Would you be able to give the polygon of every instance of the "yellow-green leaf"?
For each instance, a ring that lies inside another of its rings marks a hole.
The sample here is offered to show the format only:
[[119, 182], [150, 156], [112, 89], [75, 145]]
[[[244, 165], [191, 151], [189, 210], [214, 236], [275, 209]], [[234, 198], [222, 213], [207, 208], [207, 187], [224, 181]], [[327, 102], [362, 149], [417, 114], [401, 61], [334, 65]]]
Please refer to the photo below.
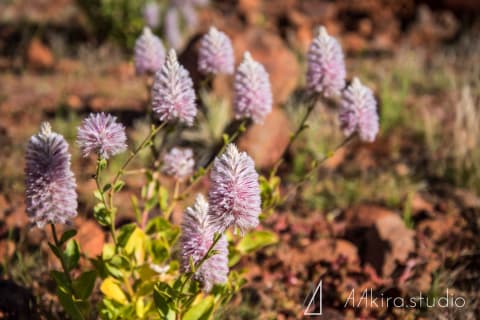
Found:
[[129, 238], [125, 247], [125, 251], [129, 254], [134, 254], [136, 259], [137, 263], [141, 264], [144, 261], [145, 253], [146, 242], [147, 238], [145, 234], [140, 228], [136, 228], [133, 232]]
[[110, 277], [107, 277], [102, 283], [100, 287], [101, 292], [102, 292], [106, 297], [116, 301], [122, 304], [126, 304], [127, 302], [127, 298], [125, 294], [121, 288], [119, 284], [114, 278]]
[[237, 244], [237, 250], [244, 254], [254, 251], [266, 246], [274, 244], [278, 242], [278, 237], [275, 233], [265, 230], [260, 231], [254, 231], [247, 233], [243, 239]]
[[206, 298], [202, 299], [199, 303], [192, 306], [184, 315], [182, 319], [185, 320], [204, 320], [209, 319], [213, 312], [214, 308], [214, 298], [211, 296], [207, 296]]

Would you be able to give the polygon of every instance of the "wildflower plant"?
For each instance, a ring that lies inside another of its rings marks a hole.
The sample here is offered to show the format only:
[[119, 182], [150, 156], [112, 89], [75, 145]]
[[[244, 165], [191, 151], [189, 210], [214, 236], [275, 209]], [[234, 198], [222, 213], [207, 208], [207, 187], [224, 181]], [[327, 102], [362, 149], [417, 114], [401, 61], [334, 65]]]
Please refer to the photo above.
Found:
[[[109, 241], [103, 246], [101, 255], [88, 259], [91, 268], [78, 273], [81, 249], [75, 239], [76, 231], [70, 227], [59, 235], [54, 225], [68, 223], [77, 215], [77, 197], [75, 180], [71, 171], [67, 142], [46, 124], [42, 125], [40, 132], [31, 138], [26, 151], [26, 194], [27, 212], [37, 227], [51, 224], [53, 241], [49, 246], [62, 265], [62, 271], [51, 271], [57, 285], [57, 295], [68, 316], [73, 319], [208, 319], [239, 290], [245, 281], [236, 266], [243, 256], [279, 241], [276, 234], [264, 228], [256, 230], [263, 218], [286, 197], [279, 192], [281, 179], [276, 175], [283, 157], [277, 163], [268, 176], [258, 175], [253, 158], [235, 146], [235, 141], [247, 128], [251, 121], [261, 124], [272, 107], [272, 95], [267, 70], [247, 53], [235, 74], [235, 96], [231, 107], [235, 114], [231, 120], [234, 130], [225, 130], [218, 142], [213, 135], [203, 141], [200, 148], [195, 148], [201, 119], [208, 121], [209, 112], [197, 112], [197, 96], [188, 72], [178, 61], [173, 48], [168, 54], [161, 68], [156, 71], [147, 112], [151, 112], [149, 133], [135, 146], [127, 146], [126, 128], [113, 116], [102, 113], [88, 115], [78, 130], [77, 141], [83, 156], [96, 155], [96, 168], [92, 174], [96, 187], [93, 197], [97, 200], [92, 213], [97, 222], [109, 232]], [[349, 127], [347, 142], [358, 133], [362, 140], [372, 141], [376, 134], [376, 105], [370, 90], [355, 80], [344, 93], [340, 117], [344, 131]], [[131, 196], [135, 220], [120, 225], [116, 216], [126, 208], [117, 205], [116, 196], [125, 188], [132, 192], [133, 186], [128, 185], [127, 174], [144, 174], [145, 185]], [[307, 119], [319, 99], [332, 97], [324, 90], [309, 92], [307, 110], [297, 129], [293, 133], [286, 152], [306, 127]], [[134, 160], [147, 150], [151, 150], [150, 163], [141, 168], [130, 168], [138, 163]], [[112, 160], [127, 148], [131, 149], [117, 170], [110, 174]], [[320, 68], [315, 72], [327, 73], [329, 78], [344, 77], [342, 69], [328, 70]], [[93, 290], [100, 292], [101, 302], [94, 307], [90, 305]], [[199, 181], [209, 180], [208, 190], [199, 191]], [[180, 224], [172, 217], [175, 212], [183, 212]], [[194, 132], [195, 139], [182, 135], [184, 131]], [[156, 136], [161, 136], [160, 143], [155, 145]], [[325, 159], [316, 162], [314, 169]]]

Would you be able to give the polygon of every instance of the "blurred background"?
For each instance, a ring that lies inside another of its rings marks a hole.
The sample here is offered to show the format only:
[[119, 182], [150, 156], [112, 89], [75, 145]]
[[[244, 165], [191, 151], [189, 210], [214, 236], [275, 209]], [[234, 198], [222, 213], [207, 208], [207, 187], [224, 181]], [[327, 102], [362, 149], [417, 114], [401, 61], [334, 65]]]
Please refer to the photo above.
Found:
[[[317, 26], [324, 25], [339, 40], [346, 54], [348, 76], [357, 76], [373, 89], [380, 105], [381, 133], [373, 144], [354, 143], [336, 153], [288, 200], [270, 214], [261, 225], [278, 233], [280, 242], [241, 262], [249, 282], [224, 312], [217, 314], [220, 319], [297, 319], [303, 316], [305, 301], [320, 279], [323, 283], [323, 309], [326, 319], [476, 319], [480, 311], [480, 237], [480, 2], [475, 0], [399, 1], [248, 0], [228, 1], [188, 0], [157, 1], [119, 0], [0, 0], [0, 318], [22, 319], [59, 318], [47, 267], [54, 264], [41, 230], [29, 230], [23, 197], [24, 145], [44, 119], [73, 144], [78, 123], [90, 111], [114, 112], [127, 127], [131, 146], [149, 129], [145, 108], [148, 98], [143, 79], [134, 75], [133, 45], [146, 24], [169, 46], [178, 50], [181, 63], [185, 65], [198, 85], [200, 77], [196, 69], [198, 40], [212, 24], [229, 35], [234, 44], [237, 66], [244, 51], [248, 50], [270, 73], [275, 107], [263, 126], [254, 125], [239, 139], [239, 146], [253, 156], [260, 171], [267, 174], [286, 148], [290, 134], [305, 110], [298, 103], [297, 90], [304, 84], [305, 55]], [[284, 193], [307, 171], [311, 160], [326, 154], [343, 139], [333, 107], [319, 108], [278, 174], [281, 178], [280, 193]], [[343, 304], [353, 288], [370, 288], [391, 297], [418, 295], [419, 291], [431, 297], [441, 296], [446, 290], [467, 300], [465, 308], [344, 308]], [[71, 148], [81, 197], [78, 225], [80, 246], [92, 257], [100, 253], [107, 234], [91, 218], [94, 161], [80, 158], [77, 148]], [[204, 97], [203, 102], [217, 108], [212, 134], [220, 136], [230, 114], [231, 76], [213, 80], [214, 97]], [[132, 220], [130, 197], [143, 182], [142, 178], [132, 178], [119, 200], [125, 209], [119, 223]], [[196, 147], [201, 150], [202, 134]]]

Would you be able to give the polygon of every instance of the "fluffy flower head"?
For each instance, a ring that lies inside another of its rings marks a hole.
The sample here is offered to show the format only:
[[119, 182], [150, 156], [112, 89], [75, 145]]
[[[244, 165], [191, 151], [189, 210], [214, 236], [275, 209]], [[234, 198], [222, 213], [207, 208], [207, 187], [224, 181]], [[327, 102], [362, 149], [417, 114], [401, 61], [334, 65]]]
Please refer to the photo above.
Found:
[[26, 210], [31, 222], [42, 228], [45, 224], [52, 223], [67, 223], [77, 215], [77, 201], [76, 184], [74, 176], [70, 168], [70, 161], [71, 157], [68, 151], [68, 145], [64, 138], [60, 135], [51, 131], [51, 126], [47, 123], [43, 123], [38, 134], [31, 137], [28, 143], [26, 151], [25, 183], [26, 187], [25, 195], [26, 201]]
[[377, 103], [371, 90], [362, 84], [358, 78], [354, 78], [350, 86], [343, 92], [341, 106], [339, 114], [340, 123], [345, 135], [349, 136], [355, 132], [357, 132], [361, 140], [368, 142], [373, 142], [379, 130], [379, 120], [377, 112]]
[[322, 94], [327, 97], [339, 95], [345, 84], [346, 71], [343, 52], [341, 47], [337, 40], [333, 37], [328, 35], [326, 30], [324, 27], [320, 27], [317, 37], [313, 41], [309, 48], [307, 56], [308, 60], [307, 75], [307, 85], [310, 91]]
[[134, 58], [135, 62], [135, 66], [137, 74], [141, 75], [147, 73], [154, 73], [161, 68], [165, 58], [165, 49], [161, 41], [158, 37], [153, 34], [149, 27], [145, 27], [141, 36], [136, 40], [134, 52], [135, 52]]
[[168, 175], [173, 176], [178, 180], [182, 180], [192, 175], [193, 173], [195, 163], [192, 150], [188, 148], [183, 149], [174, 147], [170, 150], [164, 157], [163, 171]]
[[193, 124], [197, 111], [195, 100], [195, 94], [192, 81], [187, 70], [178, 63], [177, 56], [172, 48], [168, 54], [165, 62], [161, 69], [156, 73], [154, 83], [152, 89], [152, 106], [161, 121], [173, 121], [177, 120], [190, 126]]
[[215, 159], [210, 176], [211, 180], [211, 187], [209, 191], [209, 201], [210, 209], [209, 213], [212, 223], [220, 233], [232, 225], [239, 228], [242, 232], [254, 228], [258, 225], [259, 221], [258, 217], [261, 212], [261, 202], [258, 175], [255, 169], [253, 160], [244, 152], [239, 152], [235, 145], [230, 144], [223, 155]]
[[[208, 212], [208, 203], [202, 195], [198, 195], [195, 203], [193, 207], [187, 208], [184, 214], [182, 225], [181, 248], [181, 264], [183, 273], [190, 271], [190, 258], [197, 265], [207, 253], [213, 243], [215, 230], [210, 223]], [[196, 272], [195, 278], [203, 284], [203, 288], [206, 292], [210, 291], [214, 284], [220, 284], [226, 282], [229, 270], [228, 265], [228, 244], [224, 235], [222, 236], [213, 249], [218, 252], [206, 260]]]
[[109, 114], [107, 114], [103, 113], [91, 113], [87, 118], [83, 120], [82, 125], [78, 128], [77, 137], [77, 142], [81, 150], [83, 156], [86, 157], [91, 153], [96, 153], [102, 158], [107, 159], [114, 155], [125, 151], [127, 147], [125, 129], [123, 125], [117, 122], [117, 118]]
[[234, 56], [232, 44], [228, 36], [214, 27], [211, 26], [207, 34], [202, 37], [200, 44], [198, 66], [201, 73], [208, 74], [232, 74], [234, 69]]
[[272, 96], [271, 87], [268, 74], [263, 65], [254, 60], [251, 56], [249, 52], [245, 52], [244, 58], [235, 75], [234, 86], [234, 109], [236, 118], [252, 118], [255, 123], [263, 123], [265, 117], [271, 112], [272, 106]]

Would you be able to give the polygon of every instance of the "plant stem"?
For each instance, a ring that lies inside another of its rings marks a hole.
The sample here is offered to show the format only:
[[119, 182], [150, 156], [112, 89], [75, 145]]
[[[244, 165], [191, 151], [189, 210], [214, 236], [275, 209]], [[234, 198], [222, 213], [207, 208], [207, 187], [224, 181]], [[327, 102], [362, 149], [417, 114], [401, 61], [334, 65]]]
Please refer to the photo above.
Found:
[[228, 145], [236, 140], [240, 133], [243, 132], [243, 128], [244, 128], [247, 122], [247, 120], [243, 120], [240, 124], [237, 129], [232, 136], [229, 137], [228, 140], [223, 143], [222, 147], [215, 155], [215, 156], [212, 161], [210, 161], [204, 169], [204, 173], [193, 181], [176, 197], [176, 200], [179, 200], [186, 196], [191, 190], [200, 180], [201, 177], [208, 173], [208, 172], [211, 168], [212, 167], [214, 162], [213, 160], [223, 153]]
[[[211, 253], [214, 249], [219, 240], [221, 239], [223, 235], [219, 234], [214, 236], [216, 237], [206, 253], [203, 257], [198, 263], [195, 267], [195, 270], [199, 270], [203, 264], [208, 258]], [[190, 271], [187, 277], [183, 283], [182, 284], [179, 291], [180, 293], [183, 292], [185, 286], [193, 277], [195, 273], [196, 272]]]
[[316, 160], [312, 166], [302, 178], [300, 182], [293, 187], [286, 195], [284, 199], [286, 201], [293, 193], [295, 191], [302, 185], [307, 181], [308, 181], [315, 171], [321, 165], [326, 161], [336, 154], [336, 152], [351, 142], [357, 136], [353, 135], [350, 136], [346, 138], [331, 151], [326, 154], [321, 160], [317, 161]]
[[109, 210], [111, 213], [111, 218], [112, 222], [110, 227], [114, 243], [116, 244], [115, 225], [116, 211], [113, 206], [114, 191], [116, 183], [123, 174], [125, 170], [131, 162], [148, 143], [152, 141], [152, 139], [168, 122], [164, 122], [157, 127], [152, 125], [150, 132], [138, 146], [134, 150], [126, 160], [123, 164], [120, 169], [115, 176], [111, 184], [112, 186], [108, 193], [109, 197]]
[[165, 219], [169, 220], [170, 215], [174, 208], [178, 199], [178, 197], [180, 186], [180, 180], [176, 180], [174, 190], [173, 199], [171, 204], [165, 213]]
[[50, 224], [54, 242], [55, 246], [58, 250], [60, 254], [59, 260], [60, 260], [63, 271], [68, 283], [70, 289], [73, 294], [72, 282], [69, 271], [68, 272], [61, 248], [61, 244], [57, 236], [56, 229], [55, 225], [52, 223]]
[[291, 136], [288, 143], [279, 159], [275, 164], [273, 169], [275, 173], [283, 162], [285, 157], [293, 144], [303, 131], [307, 128], [306, 123], [316, 105], [318, 99], [319, 98], [315, 95], [307, 97], [307, 101], [308, 105], [305, 113], [301, 120], [299, 125], [295, 132]]
[[[149, 77], [146, 81], [146, 88], [148, 99], [147, 97], [146, 109], [149, 120], [151, 125], [154, 126], [155, 122], [154, 113], [151, 107], [152, 101], [152, 96], [151, 92], [153, 84], [154, 79], [153, 79]], [[155, 162], [159, 155], [159, 151], [157, 149], [155, 145], [155, 136], [153, 136], [152, 139], [150, 147], [151, 152]]]
[[[159, 174], [158, 172], [154, 172], [152, 176], [152, 181], [149, 183], [148, 188], [146, 193], [146, 197], [147, 201], [151, 198], [155, 190], [156, 181], [158, 178]], [[147, 206], [145, 204], [142, 214], [141, 224], [140, 225], [142, 229], [144, 229], [147, 223], [149, 214], [149, 210], [147, 210]]]

